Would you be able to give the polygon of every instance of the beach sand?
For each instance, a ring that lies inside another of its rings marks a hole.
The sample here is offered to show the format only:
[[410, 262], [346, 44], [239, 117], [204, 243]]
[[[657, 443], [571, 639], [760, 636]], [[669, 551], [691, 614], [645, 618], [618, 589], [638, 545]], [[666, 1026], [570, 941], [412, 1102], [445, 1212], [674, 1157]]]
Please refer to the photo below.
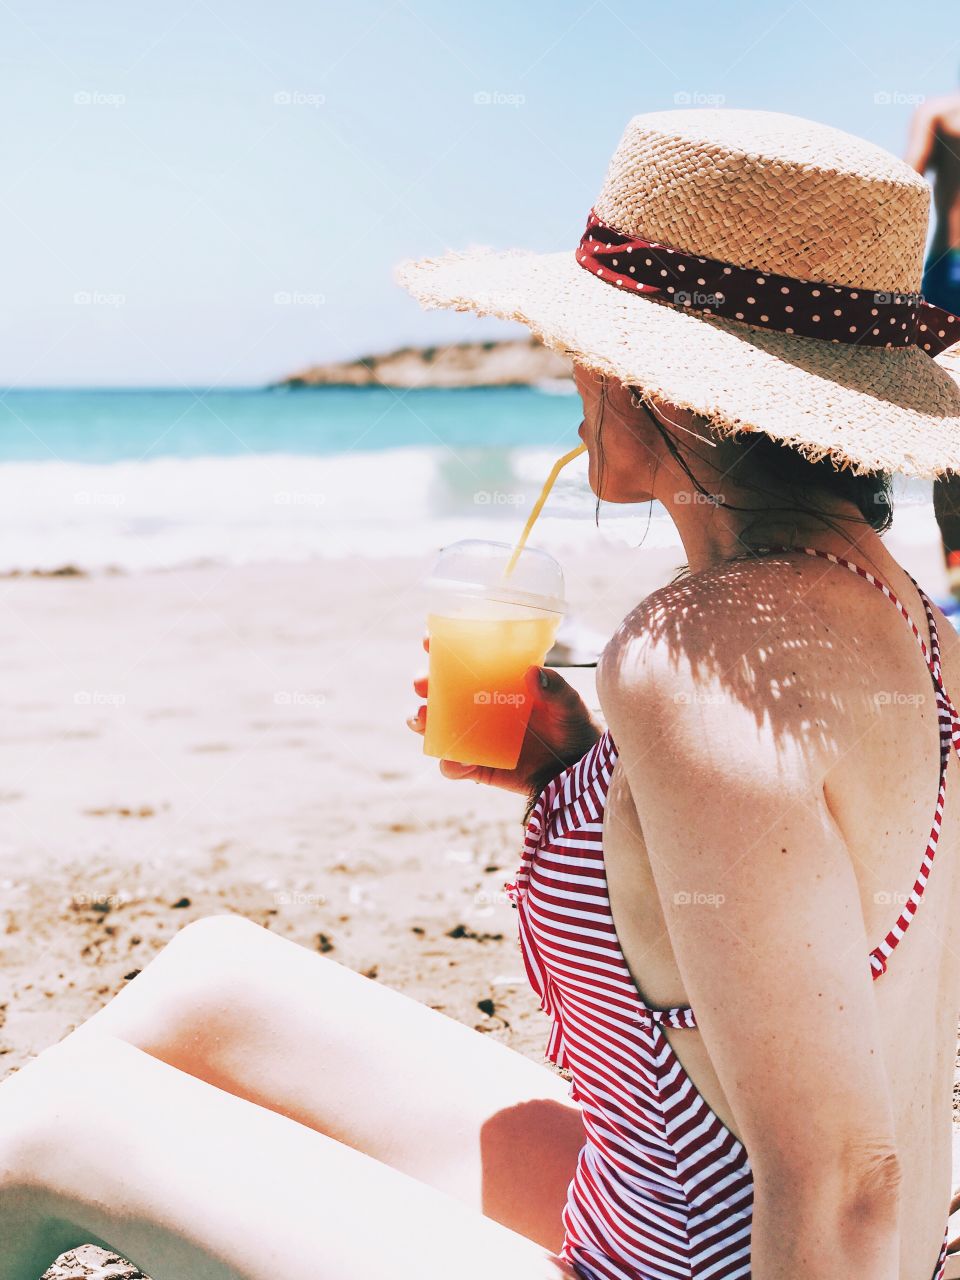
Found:
[[[0, 648], [10, 697], [1, 738], [0, 961], [5, 978], [0, 1005], [0, 1078], [67, 1033], [134, 977], [183, 924], [213, 912], [236, 912], [420, 1000], [540, 1061], [548, 1027], [523, 976], [512, 910], [501, 889], [520, 859], [522, 796], [443, 779], [403, 720], [417, 706], [410, 679], [426, 662], [422, 649], [425, 558], [179, 570], [131, 576], [6, 579], [0, 583]], [[681, 553], [604, 547], [565, 560], [572, 613], [607, 635], [640, 597], [672, 577]], [[894, 548], [934, 592], [943, 589], [936, 558], [921, 547]], [[80, 1277], [104, 1258], [87, 1252], [49, 1274]], [[592, 669], [569, 669], [564, 673], [596, 708]]]
[[[0, 635], [8, 689], [16, 690], [0, 744], [3, 903], [2, 963], [11, 985], [0, 1034], [0, 1070], [14, 1069], [87, 1017], [189, 921], [216, 911], [236, 911], [537, 1055], [545, 1026], [524, 990], [513, 912], [501, 889], [520, 858], [522, 796], [443, 779], [404, 720], [418, 704], [410, 680], [427, 663], [422, 648], [425, 561], [411, 559], [183, 570], [130, 577], [10, 579], [0, 583]], [[567, 567], [572, 608], [607, 634], [639, 596], [670, 575], [676, 553], [621, 557], [598, 573], [586, 558]], [[569, 677], [595, 706], [592, 669], [570, 669]], [[477, 1007], [492, 998], [493, 1017]]]

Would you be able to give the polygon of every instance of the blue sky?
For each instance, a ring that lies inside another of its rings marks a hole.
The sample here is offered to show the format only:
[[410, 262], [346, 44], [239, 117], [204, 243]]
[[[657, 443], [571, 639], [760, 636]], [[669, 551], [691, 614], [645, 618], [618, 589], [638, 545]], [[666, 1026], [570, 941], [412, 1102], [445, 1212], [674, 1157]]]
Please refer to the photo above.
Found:
[[0, 382], [5, 385], [256, 385], [311, 362], [415, 344], [513, 333], [509, 326], [454, 314], [423, 312], [391, 282], [391, 266], [400, 259], [473, 243], [555, 250], [575, 244], [625, 122], [633, 114], [689, 100], [786, 111], [838, 125], [901, 153], [913, 102], [955, 87], [960, 63], [960, 23], [953, 3], [909, 7], [890, 0], [746, 0], [650, 5], [633, 0], [486, 0], [481, 5], [452, 0], [271, 0], [166, 0], [162, 5], [116, 0], [6, 0], [0, 9], [0, 105], [7, 125], [0, 143], [0, 226], [4, 247]]

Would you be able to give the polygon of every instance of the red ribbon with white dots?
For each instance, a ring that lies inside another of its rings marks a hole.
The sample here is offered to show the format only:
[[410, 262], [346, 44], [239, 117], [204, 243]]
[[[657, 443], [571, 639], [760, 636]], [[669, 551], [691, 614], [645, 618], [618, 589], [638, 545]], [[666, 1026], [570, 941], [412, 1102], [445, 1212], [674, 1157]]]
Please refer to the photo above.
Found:
[[925, 301], [920, 294], [873, 291], [767, 273], [692, 254], [660, 243], [625, 235], [602, 222], [592, 209], [576, 255], [580, 265], [603, 281], [626, 292], [683, 309], [785, 333], [852, 345], [892, 348], [916, 346], [933, 357], [960, 340], [960, 318]]

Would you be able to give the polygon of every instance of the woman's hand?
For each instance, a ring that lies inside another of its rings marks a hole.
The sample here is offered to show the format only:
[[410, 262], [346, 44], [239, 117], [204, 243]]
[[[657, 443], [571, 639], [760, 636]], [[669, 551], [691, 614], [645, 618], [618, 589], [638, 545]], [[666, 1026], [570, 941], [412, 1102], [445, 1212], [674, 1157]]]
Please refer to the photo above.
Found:
[[[526, 794], [539, 789], [564, 769], [578, 760], [596, 743], [602, 732], [577, 691], [553, 669], [530, 666], [525, 675], [527, 696], [531, 699], [532, 709], [517, 765], [511, 770], [440, 760], [440, 769], [443, 776], [452, 779], [471, 778], [475, 781]], [[421, 704], [407, 722], [411, 729], [422, 735], [425, 730], [427, 707]], [[428, 678], [425, 674], [414, 678], [414, 690], [420, 697], [427, 698]], [[429, 636], [424, 636], [423, 648], [429, 653]]]

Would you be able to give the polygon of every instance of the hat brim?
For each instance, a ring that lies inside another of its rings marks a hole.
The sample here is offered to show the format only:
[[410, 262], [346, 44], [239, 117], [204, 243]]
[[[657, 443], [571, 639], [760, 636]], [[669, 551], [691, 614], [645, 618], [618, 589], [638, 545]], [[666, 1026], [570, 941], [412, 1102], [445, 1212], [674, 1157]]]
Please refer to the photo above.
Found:
[[748, 431], [761, 432], [794, 447], [813, 461], [827, 456], [858, 473], [882, 471], [926, 478], [960, 466], [960, 345], [934, 360], [918, 348], [865, 347], [791, 335], [688, 311], [626, 293], [583, 270], [572, 252], [545, 254], [478, 250], [399, 264], [395, 278], [425, 307], [462, 309], [523, 323], [549, 347], [567, 352], [575, 361], [674, 405], [700, 414], [721, 434]]

